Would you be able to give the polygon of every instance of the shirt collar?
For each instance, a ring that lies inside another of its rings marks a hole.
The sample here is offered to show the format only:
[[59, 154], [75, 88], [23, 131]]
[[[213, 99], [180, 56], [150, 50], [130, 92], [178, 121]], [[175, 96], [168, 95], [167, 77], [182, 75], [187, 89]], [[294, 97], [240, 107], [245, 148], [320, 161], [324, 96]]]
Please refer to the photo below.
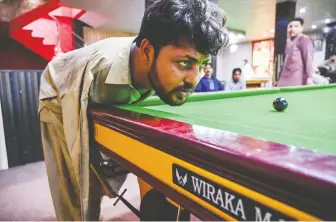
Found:
[[132, 85], [130, 69], [130, 64], [129, 66], [131, 48], [134, 41], [135, 37], [126, 37], [124, 38], [119, 38], [113, 43], [115, 47], [113, 49], [117, 52], [112, 59], [112, 63], [105, 81], [105, 84], [125, 85], [129, 86], [131, 90], [130, 103], [138, 102], [143, 100], [148, 97], [154, 94], [154, 90], [149, 90], [142, 94], [133, 87]]
[[133, 37], [126, 37], [124, 38], [119, 38], [115, 40], [113, 50], [117, 51], [116, 52], [116, 53], [112, 59], [112, 64], [108, 73], [107, 77], [105, 81], [106, 84], [120, 84], [122, 85], [127, 84], [131, 84], [131, 77], [129, 65], [130, 53], [131, 47], [133, 42], [135, 38]]

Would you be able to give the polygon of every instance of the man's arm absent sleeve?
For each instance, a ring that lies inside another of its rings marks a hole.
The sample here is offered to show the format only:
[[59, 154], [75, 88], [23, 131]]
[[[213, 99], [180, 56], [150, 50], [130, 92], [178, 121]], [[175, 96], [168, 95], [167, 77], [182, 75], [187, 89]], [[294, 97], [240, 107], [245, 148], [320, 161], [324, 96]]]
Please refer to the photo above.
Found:
[[305, 72], [307, 76], [307, 77], [312, 78], [313, 73], [313, 69], [312, 64], [313, 60], [314, 46], [313, 42], [309, 37], [305, 37], [302, 42], [301, 45], [302, 59], [304, 64]]

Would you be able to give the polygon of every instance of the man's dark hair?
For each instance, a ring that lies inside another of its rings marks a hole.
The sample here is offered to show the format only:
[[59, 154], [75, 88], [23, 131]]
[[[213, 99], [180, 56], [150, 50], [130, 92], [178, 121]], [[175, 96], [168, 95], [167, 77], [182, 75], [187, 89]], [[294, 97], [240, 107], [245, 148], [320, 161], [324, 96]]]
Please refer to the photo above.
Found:
[[207, 65], [206, 63], [204, 67], [208, 66], [208, 65], [213, 68], [212, 64], [211, 63], [207, 63]]
[[208, 55], [217, 55], [220, 49], [228, 43], [228, 33], [224, 26], [226, 22], [226, 18], [223, 11], [214, 3], [207, 0], [158, 0], [149, 6], [144, 15], [139, 33], [136, 39], [136, 44], [139, 47], [143, 39], [147, 39], [153, 46], [157, 54], [161, 48], [168, 45], [173, 45], [177, 46], [184, 41], [187, 41], [195, 47], [198, 52]]
[[242, 70], [239, 68], [234, 68], [232, 72], [232, 76], [235, 72], [239, 71], [241, 75]]
[[300, 22], [301, 25], [304, 25], [304, 19], [299, 17], [296, 17], [294, 18], [289, 22], [296, 21]]

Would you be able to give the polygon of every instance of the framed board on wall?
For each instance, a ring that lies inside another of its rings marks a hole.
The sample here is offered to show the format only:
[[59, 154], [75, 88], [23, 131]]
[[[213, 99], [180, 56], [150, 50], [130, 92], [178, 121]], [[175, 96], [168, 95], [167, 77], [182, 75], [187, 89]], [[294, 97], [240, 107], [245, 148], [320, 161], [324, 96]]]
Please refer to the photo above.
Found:
[[274, 56], [274, 41], [273, 39], [270, 39], [266, 40], [256, 41], [252, 43], [252, 66], [254, 70], [256, 77], [264, 77], [273, 76]]
[[316, 39], [312, 42], [314, 42], [314, 47], [315, 51], [322, 51], [323, 49], [323, 39]]

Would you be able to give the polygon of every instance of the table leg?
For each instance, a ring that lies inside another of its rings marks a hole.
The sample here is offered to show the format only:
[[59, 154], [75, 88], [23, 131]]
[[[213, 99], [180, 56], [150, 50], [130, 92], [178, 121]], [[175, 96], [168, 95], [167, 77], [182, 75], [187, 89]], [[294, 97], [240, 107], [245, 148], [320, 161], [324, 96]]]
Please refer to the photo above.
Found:
[[168, 200], [166, 196], [160, 192], [154, 189], [149, 185], [145, 182], [138, 178], [140, 189], [141, 198], [140, 211], [140, 221], [176, 221], [177, 218], [180, 221], [190, 221], [190, 215], [189, 211], [181, 208], [181, 206], [177, 206], [171, 203], [171, 200]]

